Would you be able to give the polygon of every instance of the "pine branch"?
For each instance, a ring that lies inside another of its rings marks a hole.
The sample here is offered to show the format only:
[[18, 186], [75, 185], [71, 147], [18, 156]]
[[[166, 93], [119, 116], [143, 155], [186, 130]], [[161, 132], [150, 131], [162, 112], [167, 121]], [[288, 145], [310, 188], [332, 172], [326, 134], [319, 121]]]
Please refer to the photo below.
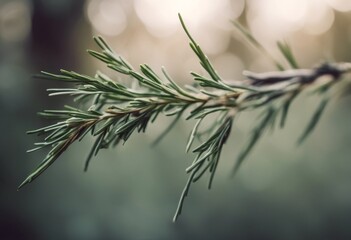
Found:
[[[80, 141], [88, 134], [94, 137], [95, 141], [88, 155], [84, 169], [87, 170], [92, 157], [98, 154], [101, 149], [112, 148], [122, 142], [126, 142], [133, 133], [146, 131], [148, 125], [156, 121], [159, 115], [169, 116], [174, 118], [170, 125], [156, 141], [156, 143], [168, 133], [177, 121], [183, 117], [187, 120], [196, 119], [197, 121], [189, 136], [186, 151], [191, 151], [196, 155], [194, 161], [186, 170], [189, 177], [180, 199], [174, 218], [174, 222], [180, 214], [191, 184], [209, 174], [208, 188], [211, 188], [223, 147], [231, 132], [232, 126], [239, 113], [248, 111], [263, 112], [261, 117], [251, 131], [250, 139], [239, 155], [233, 169], [234, 174], [250, 153], [258, 141], [269, 128], [273, 129], [278, 121], [280, 128], [284, 127], [291, 104], [304, 90], [322, 96], [322, 101], [299, 139], [299, 143], [306, 139], [316, 126], [332, 94], [331, 88], [337, 83], [344, 80], [343, 75], [351, 71], [351, 63], [325, 63], [310, 69], [299, 69], [290, 47], [284, 43], [278, 43], [278, 47], [292, 69], [283, 71], [261, 73], [243, 72], [247, 80], [235, 81], [223, 81], [208, 58], [190, 34], [179, 14], [181, 24], [190, 41], [190, 46], [199, 59], [201, 65], [208, 75], [204, 76], [191, 71], [195, 83], [181, 88], [162, 68], [162, 75], [158, 75], [146, 64], [140, 65], [139, 70], [135, 70], [124, 58], [115, 53], [101, 37], [93, 37], [100, 51], [88, 50], [90, 55], [103, 62], [111, 69], [136, 81], [139, 86], [132, 88], [118, 82], [99, 72], [93, 77], [71, 71], [61, 70], [59, 74], [42, 72], [42, 77], [72, 83], [75, 87], [48, 89], [49, 96], [66, 95], [73, 96], [76, 102], [81, 103], [79, 108], [67, 106], [62, 110], [46, 110], [39, 115], [58, 121], [50, 125], [27, 133], [32, 134], [45, 135], [43, 142], [34, 143], [36, 147], [28, 152], [32, 152], [47, 147], [50, 151], [35, 171], [28, 176], [19, 187], [20, 188], [36, 179], [52, 164], [75, 142]], [[249, 41], [267, 54], [263, 48], [246, 29], [235, 23], [241, 32], [247, 37]], [[203, 127], [202, 122], [210, 115], [216, 118], [209, 127]], [[280, 70], [285, 69], [278, 61], [270, 58]], [[329, 76], [328, 81], [318, 81], [324, 76]], [[193, 147], [196, 141], [198, 146]]]

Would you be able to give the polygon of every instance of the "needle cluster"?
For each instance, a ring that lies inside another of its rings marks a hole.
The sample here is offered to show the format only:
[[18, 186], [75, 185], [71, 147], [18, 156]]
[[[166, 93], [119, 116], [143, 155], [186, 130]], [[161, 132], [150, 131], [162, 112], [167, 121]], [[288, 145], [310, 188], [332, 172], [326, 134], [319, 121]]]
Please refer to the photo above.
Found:
[[[195, 158], [186, 171], [189, 177], [181, 196], [174, 218], [174, 222], [180, 214], [191, 184], [209, 174], [208, 188], [211, 188], [223, 147], [230, 135], [233, 123], [243, 111], [260, 111], [261, 115], [256, 124], [251, 130], [249, 140], [241, 151], [233, 168], [234, 174], [268, 128], [284, 127], [291, 103], [304, 91], [313, 89], [312, 93], [321, 95], [320, 103], [298, 141], [302, 143], [315, 127], [331, 97], [330, 88], [342, 80], [345, 73], [351, 71], [351, 65], [347, 63], [325, 63], [310, 69], [300, 69], [288, 45], [279, 42], [278, 47], [289, 64], [290, 69], [286, 70], [279, 62], [274, 60], [279, 71], [261, 73], [243, 72], [247, 80], [235, 81], [227, 81], [222, 79], [200, 47], [190, 34], [179, 14], [182, 26], [190, 41], [190, 45], [207, 75], [191, 72], [194, 81], [192, 85], [179, 86], [163, 68], [162, 75], [158, 74], [145, 63], [136, 70], [122, 57], [114, 52], [101, 37], [93, 37], [100, 51], [87, 50], [90, 55], [103, 62], [111, 69], [137, 82], [137, 86], [131, 87], [113, 80], [99, 71], [95, 76], [89, 76], [71, 71], [61, 70], [59, 74], [42, 72], [42, 77], [72, 83], [74, 87], [49, 89], [49, 96], [64, 95], [73, 96], [76, 102], [80, 102], [79, 107], [66, 106], [61, 110], [46, 110], [39, 114], [44, 117], [54, 119], [57, 123], [27, 133], [43, 135], [44, 140], [35, 144], [35, 148], [27, 152], [47, 148], [51, 149], [37, 169], [26, 178], [19, 188], [31, 182], [36, 178], [60, 157], [73, 142], [81, 141], [87, 134], [96, 138], [85, 163], [86, 171], [91, 158], [102, 149], [110, 148], [127, 141], [133, 133], [146, 131], [148, 125], [156, 121], [159, 115], [165, 115], [173, 118], [170, 125], [156, 141], [157, 143], [181, 118], [197, 120], [187, 141], [186, 151], [194, 152]], [[235, 23], [237, 27], [252, 44], [262, 50], [263, 49], [247, 30]], [[215, 119], [210, 126], [199, 128], [209, 115]], [[198, 146], [192, 146], [197, 142]]]

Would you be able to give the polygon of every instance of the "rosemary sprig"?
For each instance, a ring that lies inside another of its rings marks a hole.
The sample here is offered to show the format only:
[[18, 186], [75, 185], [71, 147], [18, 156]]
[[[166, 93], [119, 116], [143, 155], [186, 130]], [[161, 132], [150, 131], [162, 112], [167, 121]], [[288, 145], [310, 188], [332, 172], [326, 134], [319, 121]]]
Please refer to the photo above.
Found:
[[[111, 69], [136, 81], [139, 86], [132, 88], [115, 81], [98, 71], [93, 77], [71, 71], [61, 70], [59, 74], [43, 72], [41, 77], [74, 83], [74, 87], [48, 89], [49, 96], [64, 95], [73, 96], [75, 101], [85, 103], [75, 107], [67, 106], [62, 110], [47, 110], [39, 114], [44, 117], [56, 120], [53, 124], [27, 133], [32, 134], [45, 135], [43, 142], [35, 143], [36, 147], [28, 152], [32, 152], [47, 147], [51, 149], [36, 170], [25, 179], [19, 188], [33, 181], [61, 156], [70, 145], [81, 140], [89, 133], [95, 140], [83, 169], [87, 170], [90, 160], [102, 149], [114, 147], [121, 142], [126, 142], [134, 132], [145, 132], [149, 124], [155, 122], [160, 114], [174, 118], [170, 125], [155, 142], [159, 141], [170, 131], [177, 121], [184, 116], [186, 120], [193, 119], [197, 120], [188, 140], [186, 151], [191, 151], [196, 155], [193, 162], [186, 170], [189, 176], [181, 197], [174, 218], [174, 222], [180, 214], [191, 184], [209, 174], [208, 188], [211, 188], [223, 147], [229, 137], [233, 124], [239, 113], [247, 111], [261, 111], [262, 115], [251, 131], [250, 139], [239, 155], [233, 170], [235, 173], [268, 128], [273, 129], [278, 121], [281, 128], [285, 125], [290, 106], [301, 92], [313, 89], [312, 94], [322, 95], [322, 101], [299, 139], [299, 144], [312, 132], [319, 120], [331, 96], [330, 88], [343, 79], [343, 75], [351, 70], [351, 63], [325, 63], [310, 69], [298, 69], [298, 65], [289, 46], [284, 43], [277, 43], [280, 50], [292, 69], [283, 71], [261, 73], [243, 72], [247, 80], [239, 81], [223, 81], [207, 57], [187, 29], [181, 16], [179, 15], [180, 22], [190, 41], [190, 45], [208, 76], [204, 76], [191, 71], [195, 85], [180, 87], [162, 68], [162, 75], [158, 75], [146, 64], [140, 65], [138, 72], [124, 58], [115, 53], [101, 37], [93, 37], [100, 51], [88, 50], [90, 55], [105, 63]], [[263, 48], [245, 28], [235, 22], [235, 24], [251, 43], [267, 54]], [[202, 121], [211, 115], [215, 117], [213, 124], [202, 130]], [[269, 57], [280, 71], [285, 69], [279, 62]], [[320, 77], [330, 76], [328, 81], [319, 82]], [[201, 139], [196, 147], [192, 147], [197, 139]]]

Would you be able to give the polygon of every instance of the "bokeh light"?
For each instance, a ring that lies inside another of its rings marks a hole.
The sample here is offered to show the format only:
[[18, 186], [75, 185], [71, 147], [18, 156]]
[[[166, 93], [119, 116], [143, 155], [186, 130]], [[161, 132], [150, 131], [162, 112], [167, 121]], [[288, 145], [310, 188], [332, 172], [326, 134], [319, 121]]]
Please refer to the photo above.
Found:
[[111, 0], [91, 0], [87, 2], [87, 12], [88, 18], [92, 25], [95, 30], [102, 34], [109, 36], [114, 36], [119, 34], [123, 32], [127, 26], [127, 16], [122, 6], [119, 1]]
[[[316, 34], [322, 34], [329, 30], [331, 27], [334, 21], [334, 11], [328, 5], [322, 4], [321, 5], [320, 1], [315, 1], [315, 4], [311, 4], [310, 7], [308, 17], [306, 18], [305, 23], [303, 30], [304, 30], [309, 34], [315, 35]], [[313, 11], [313, 14], [310, 13]]]
[[332, 9], [325, 1], [321, 0], [272, 0], [263, 1], [257, 0], [248, 0], [248, 9], [247, 20], [255, 36], [265, 44], [271, 43], [283, 38], [287, 38], [292, 34], [299, 31], [314, 35], [317, 34], [322, 34], [329, 30], [334, 21], [334, 13]]
[[325, 0], [331, 7], [338, 11], [342, 12], [346, 12], [351, 11], [351, 1], [349, 0]]
[[[150, 33], [158, 37], [164, 37], [175, 33], [178, 28], [179, 24], [177, 17], [177, 13], [181, 13], [186, 19], [188, 24], [192, 26], [198, 27], [217, 22], [221, 18], [218, 18], [219, 14], [223, 18], [227, 18], [227, 21], [237, 18], [242, 13], [244, 6], [244, 1], [242, 0], [235, 1], [223, 0], [214, 1], [208, 0], [196, 0], [192, 1], [182, 0], [177, 1], [169, 0], [135, 0], [134, 3], [137, 15], [146, 26]], [[229, 24], [225, 24], [226, 27]]]

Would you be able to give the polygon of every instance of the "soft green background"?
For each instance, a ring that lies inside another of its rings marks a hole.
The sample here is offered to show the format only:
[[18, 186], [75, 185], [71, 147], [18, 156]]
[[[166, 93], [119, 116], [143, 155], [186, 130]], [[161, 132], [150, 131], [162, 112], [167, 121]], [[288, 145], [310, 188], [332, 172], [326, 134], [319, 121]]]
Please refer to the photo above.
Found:
[[[151, 148], [151, 143], [170, 120], [163, 117], [144, 134], [136, 134], [124, 146], [101, 152], [92, 162], [90, 169], [87, 173], [83, 173], [83, 164], [92, 143], [92, 138], [74, 145], [36, 181], [17, 192], [17, 186], [44, 156], [46, 152], [25, 153], [37, 138], [24, 134], [28, 130], [48, 123], [38, 118], [35, 113], [46, 108], [58, 108], [71, 100], [64, 98], [48, 98], [45, 89], [49, 87], [59, 87], [60, 83], [36, 79], [30, 77], [42, 70], [57, 72], [59, 68], [71, 69], [84, 73], [93, 74], [96, 68], [107, 70], [86, 55], [85, 48], [95, 48], [91, 36], [97, 33], [85, 16], [87, 4], [84, 0], [76, 1], [2, 1], [0, 3], [0, 111], [0, 239], [82, 239], [86, 240], [103, 239], [351, 239], [351, 164], [350, 159], [351, 125], [350, 97], [346, 96], [332, 102], [313, 134], [302, 146], [296, 148], [295, 143], [318, 102], [317, 98], [300, 98], [292, 107], [286, 129], [265, 136], [244, 164], [235, 178], [230, 178], [230, 171], [240, 148], [248, 137], [248, 129], [254, 124], [255, 114], [242, 115], [240, 120], [234, 126], [231, 137], [224, 150], [212, 190], [207, 190], [205, 181], [193, 185], [179, 221], [175, 223], [171, 221], [181, 192], [187, 177], [184, 170], [193, 157], [184, 153], [185, 143], [193, 122], [181, 122], [158, 146]], [[106, 36], [118, 52], [122, 52], [134, 64], [147, 62], [157, 69], [164, 64], [181, 84], [190, 80], [189, 70], [198, 70], [197, 61], [188, 48], [186, 38], [179, 25], [177, 31], [170, 37], [157, 38], [148, 33], [132, 8], [126, 14], [128, 25], [124, 31], [114, 36]], [[302, 30], [287, 36], [304, 68], [310, 67], [324, 58], [340, 61], [351, 61], [351, 45], [350, 12], [338, 12], [333, 10], [334, 22], [330, 29], [322, 34], [312, 36]], [[219, 70], [238, 79], [243, 68], [261, 71], [274, 70], [273, 66], [257, 53], [245, 45], [233, 29], [227, 48], [210, 56]], [[199, 34], [198, 40], [200, 44], [213, 36]], [[246, 9], [240, 20], [251, 21]], [[200, 31], [194, 26], [189, 26], [190, 31]], [[218, 14], [218, 21], [223, 21], [224, 16]], [[233, 65], [222, 60], [234, 60]]]

